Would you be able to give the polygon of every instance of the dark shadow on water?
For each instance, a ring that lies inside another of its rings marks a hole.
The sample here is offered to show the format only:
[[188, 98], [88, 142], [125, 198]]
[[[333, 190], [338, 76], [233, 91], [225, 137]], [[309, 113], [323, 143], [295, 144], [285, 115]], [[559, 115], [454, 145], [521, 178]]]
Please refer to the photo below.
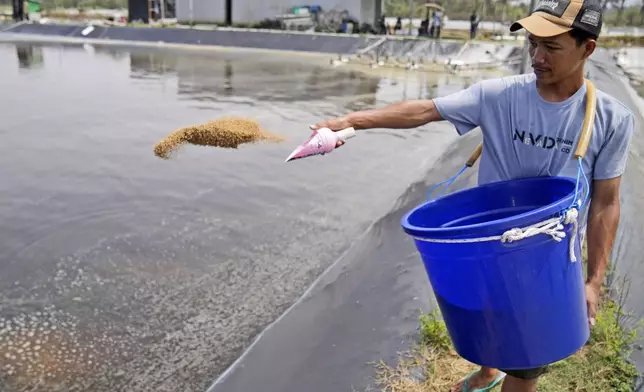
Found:
[[[158, 79], [176, 76], [178, 80], [178, 94], [191, 100], [204, 101], [220, 101], [220, 97], [234, 96], [271, 101], [297, 101], [320, 100], [327, 97], [376, 95], [380, 78], [365, 75], [357, 71], [339, 70], [326, 66], [295, 62], [288, 59], [273, 59], [266, 61], [249, 61], [244, 58], [229, 58], [225, 56], [201, 56], [193, 57], [177, 56], [172, 53], [153, 51], [133, 51], [129, 53], [130, 59], [130, 78], [135, 79]], [[372, 99], [363, 103], [372, 105], [376, 101]]]
[[42, 47], [38, 45], [22, 44], [16, 46], [16, 55], [19, 64], [19, 68], [24, 69], [35, 69], [43, 67], [43, 63], [44, 61]]
[[[235, 97], [247, 97], [257, 100], [278, 101], [298, 101], [319, 100], [329, 97], [375, 94], [378, 89], [378, 79], [350, 73], [339, 76], [336, 71], [319, 67], [290, 67], [283, 64], [271, 64], [251, 65], [232, 61], [214, 62], [206, 67], [179, 61], [177, 70], [179, 95], [184, 95], [191, 99], [202, 100], [219, 96], [229, 96], [234, 92]], [[284, 72], [275, 72], [285, 68]]]
[[133, 79], [156, 79], [171, 75], [176, 74], [176, 62], [177, 57], [173, 56], [164, 56], [160, 54], [152, 52], [129, 52], [130, 68], [130, 77]]
[[96, 54], [104, 55], [109, 57], [115, 60], [120, 60], [124, 59], [128, 57], [128, 52], [113, 46], [109, 45], [106, 46], [102, 45], [91, 45], [87, 44], [83, 47], [91, 46]]

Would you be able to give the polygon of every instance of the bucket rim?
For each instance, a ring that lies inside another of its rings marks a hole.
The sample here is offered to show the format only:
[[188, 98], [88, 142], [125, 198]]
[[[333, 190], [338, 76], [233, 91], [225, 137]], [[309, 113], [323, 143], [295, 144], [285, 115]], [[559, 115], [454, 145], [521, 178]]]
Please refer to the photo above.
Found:
[[[492, 182], [461, 190], [447, 195], [439, 199], [426, 201], [415, 207], [402, 217], [401, 222], [403, 229], [408, 235], [421, 238], [433, 238], [438, 239], [479, 237], [482, 233], [475, 233], [476, 230], [488, 232], [496, 231], [494, 235], [498, 235], [510, 228], [526, 226], [526, 218], [534, 217], [538, 221], [552, 216], [562, 211], [573, 203], [575, 191], [576, 180], [568, 177], [560, 176], [538, 176]], [[501, 184], [512, 182], [536, 182], [555, 181], [572, 184], [572, 190], [559, 200], [530, 211], [504, 218], [469, 225], [431, 228], [416, 226], [410, 223], [409, 219], [413, 214], [430, 205], [448, 199], [453, 198], [476, 189], [497, 187]]]

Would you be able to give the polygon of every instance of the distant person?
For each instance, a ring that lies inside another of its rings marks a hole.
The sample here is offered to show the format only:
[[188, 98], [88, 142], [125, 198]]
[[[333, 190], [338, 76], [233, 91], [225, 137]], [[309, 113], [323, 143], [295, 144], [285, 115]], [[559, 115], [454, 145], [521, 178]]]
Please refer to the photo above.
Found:
[[312, 19], [316, 25], [320, 23], [320, 15], [322, 12], [322, 7], [318, 5], [312, 5], [314, 6], [310, 6], [310, 11], [313, 16]]
[[[435, 32], [435, 26], [433, 21], [434, 21], [436, 15], [436, 11], [434, 11], [433, 10], [431, 19], [432, 21], [429, 30], [429, 37], [432, 37], [433, 39]], [[430, 24], [429, 22], [428, 20], [428, 24]]]
[[360, 22], [356, 19], [352, 17], [349, 20], [350, 25], [351, 23], [351, 33], [356, 34], [361, 32], [362, 30], [360, 26]]
[[475, 11], [474, 11], [470, 17], [471, 28], [470, 33], [470, 38], [471, 40], [475, 39], [478, 27], [480, 21], [479, 17]]
[[13, 11], [12, 16], [14, 21], [17, 22], [21, 21], [25, 19], [25, 13], [24, 2], [19, 0], [18, 1], [14, 0], [13, 3]]
[[388, 35], [389, 32], [386, 23], [386, 15], [382, 14], [384, 15], [381, 15], [378, 21], [378, 26], [379, 34], [384, 35]]
[[343, 18], [340, 26], [339, 33], [347, 33], [349, 29], [349, 21], [347, 18]]
[[[316, 124], [313, 129], [325, 127], [338, 131], [352, 126], [355, 130], [378, 128], [405, 129], [420, 127], [428, 123], [446, 120], [452, 123], [461, 136], [480, 126], [485, 142], [478, 172], [478, 184], [529, 177], [554, 176], [577, 177], [578, 163], [573, 154], [585, 115], [586, 100], [585, 63], [595, 50], [602, 26], [602, 7], [598, 0], [582, 0], [578, 2], [560, 2], [557, 8], [544, 1], [527, 17], [512, 24], [509, 31], [527, 30], [531, 62], [534, 72], [484, 80], [451, 95], [424, 100], [405, 100], [385, 107], [355, 112]], [[588, 151], [581, 164], [592, 188], [589, 207], [579, 212], [579, 231], [582, 243], [587, 235], [587, 267], [585, 283], [588, 322], [592, 328], [595, 323], [600, 294], [620, 217], [620, 183], [627, 164], [628, 151], [634, 132], [635, 118], [629, 109], [613, 97], [596, 89], [596, 115]], [[489, 390], [503, 381], [502, 392], [535, 392], [538, 379], [548, 367], [500, 370], [482, 367], [453, 386], [452, 392]], [[539, 354], [524, 352], [525, 357]], [[546, 146], [545, 140], [557, 141]], [[564, 324], [560, 327], [565, 331], [568, 326]]]
[[442, 13], [440, 10], [436, 10], [433, 16], [432, 24], [433, 30], [433, 37], [436, 38], [440, 38], [441, 29], [442, 21]]
[[401, 17], [398, 17], [396, 23], [394, 27], [394, 34], [398, 34], [398, 32], [402, 30], [402, 22]]
[[429, 33], [429, 18], [428, 20], [427, 18], [422, 21], [418, 31], [418, 35], [422, 37], [427, 37]]

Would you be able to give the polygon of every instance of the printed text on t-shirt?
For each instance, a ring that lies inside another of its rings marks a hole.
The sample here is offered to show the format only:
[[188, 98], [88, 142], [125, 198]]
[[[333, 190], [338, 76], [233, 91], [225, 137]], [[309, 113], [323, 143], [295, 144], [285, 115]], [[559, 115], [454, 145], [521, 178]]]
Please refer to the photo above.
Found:
[[517, 140], [526, 145], [530, 145], [547, 149], [551, 149], [555, 148], [560, 151], [566, 153], [570, 153], [573, 143], [571, 140], [559, 138], [554, 138], [550, 136], [545, 136], [541, 134], [532, 134], [531, 132], [521, 131], [515, 129], [513, 139], [516, 143]]

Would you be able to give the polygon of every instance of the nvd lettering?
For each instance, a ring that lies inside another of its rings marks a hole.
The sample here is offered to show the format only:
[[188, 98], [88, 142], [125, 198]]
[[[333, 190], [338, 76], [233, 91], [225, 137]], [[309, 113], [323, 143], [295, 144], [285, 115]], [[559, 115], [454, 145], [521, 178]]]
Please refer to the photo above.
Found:
[[535, 135], [530, 132], [522, 131], [515, 130], [513, 138], [514, 142], [518, 140], [522, 143], [539, 147], [546, 149], [551, 149], [559, 145], [563, 144], [560, 149], [562, 152], [569, 153], [571, 143], [566, 140], [558, 139], [556, 140], [552, 137], [539, 134]]

